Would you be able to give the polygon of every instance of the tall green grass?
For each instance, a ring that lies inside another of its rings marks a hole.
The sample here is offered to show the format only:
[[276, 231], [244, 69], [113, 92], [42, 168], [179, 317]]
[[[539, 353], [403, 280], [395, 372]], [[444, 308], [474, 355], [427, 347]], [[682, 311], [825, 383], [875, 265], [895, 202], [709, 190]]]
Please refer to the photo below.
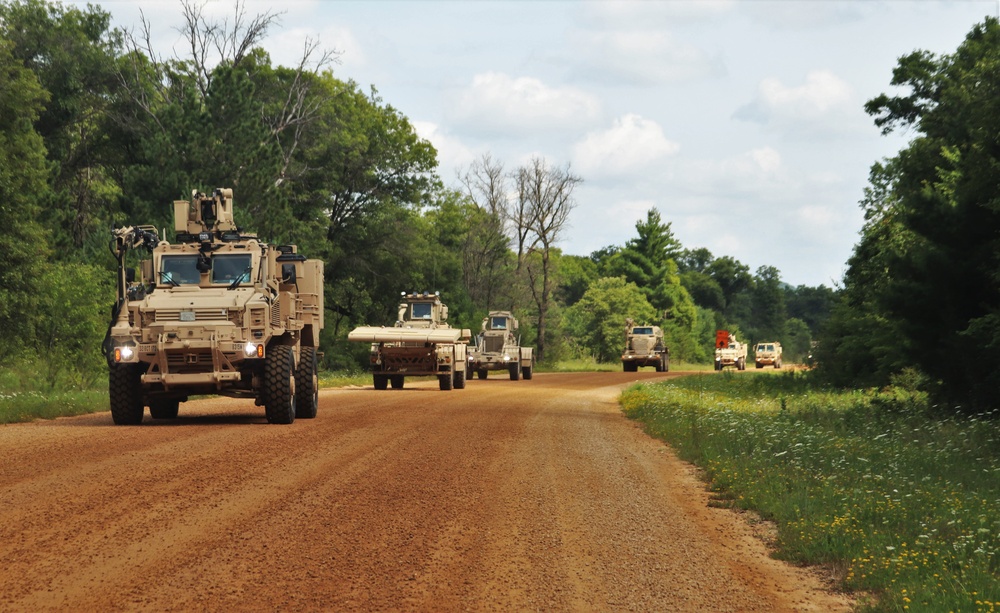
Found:
[[702, 467], [717, 498], [736, 507], [754, 510], [778, 524], [778, 556], [791, 561], [827, 565], [836, 570], [845, 589], [868, 595], [861, 607], [871, 611], [994, 611], [1000, 608], [1000, 417], [996, 412], [970, 417], [934, 417], [941, 408], [930, 407], [926, 395], [897, 388], [875, 391], [834, 392], [814, 386], [804, 372], [765, 376], [726, 372], [634, 386], [621, 396], [625, 413], [677, 450], [681, 457]]

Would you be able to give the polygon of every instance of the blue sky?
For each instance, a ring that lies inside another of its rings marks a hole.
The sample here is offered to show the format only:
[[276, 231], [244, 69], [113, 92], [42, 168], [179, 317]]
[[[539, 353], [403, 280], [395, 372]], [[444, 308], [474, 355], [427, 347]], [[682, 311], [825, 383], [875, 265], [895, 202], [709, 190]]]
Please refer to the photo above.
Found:
[[[559, 244], [567, 253], [585, 255], [606, 245], [622, 245], [635, 235], [635, 223], [655, 206], [686, 248], [706, 247], [716, 256], [733, 256], [751, 268], [774, 265], [791, 285], [835, 285], [841, 278], [863, 222], [859, 205], [872, 162], [895, 154], [914, 134], [881, 136], [861, 107], [870, 97], [893, 91], [889, 83], [898, 58], [920, 48], [938, 54], [952, 53], [975, 24], [998, 13], [998, 0], [870, 0], [570, 1], [313, 1], [248, 2], [245, 12], [284, 11], [264, 43], [275, 64], [296, 65], [307, 37], [341, 53], [333, 74], [378, 89], [384, 101], [400, 111], [438, 148], [441, 179], [458, 188], [457, 174], [486, 152], [513, 169], [536, 155], [583, 178], [569, 226]], [[182, 22], [181, 3], [171, 0], [97, 2], [123, 27], [138, 28], [140, 10], [152, 24], [154, 45], [160, 54], [184, 53], [177, 27]], [[203, 10], [220, 21], [234, 14], [234, 1], [210, 0]]]

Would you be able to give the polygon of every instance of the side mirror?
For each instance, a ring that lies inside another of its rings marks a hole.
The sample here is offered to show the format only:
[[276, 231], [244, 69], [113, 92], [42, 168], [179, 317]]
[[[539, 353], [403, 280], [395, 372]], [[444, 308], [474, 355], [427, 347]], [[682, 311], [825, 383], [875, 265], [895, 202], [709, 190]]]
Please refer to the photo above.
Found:
[[282, 277], [281, 282], [291, 284], [296, 283], [297, 278], [296, 275], [295, 264], [282, 264]]
[[442, 305], [441, 310], [441, 321], [446, 321], [448, 317], [448, 308], [446, 305]]

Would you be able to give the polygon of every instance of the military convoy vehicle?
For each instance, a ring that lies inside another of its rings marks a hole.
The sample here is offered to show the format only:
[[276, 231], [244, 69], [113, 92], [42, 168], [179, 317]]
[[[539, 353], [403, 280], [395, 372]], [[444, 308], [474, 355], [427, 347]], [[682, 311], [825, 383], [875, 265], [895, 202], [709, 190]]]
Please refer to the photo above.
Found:
[[756, 345], [754, 351], [755, 364], [756, 368], [760, 369], [767, 365], [773, 365], [775, 369], [780, 369], [782, 365], [782, 348], [780, 343], [776, 341], [769, 341], [767, 342], [761, 342]]
[[393, 389], [403, 389], [405, 376], [434, 376], [438, 378], [440, 390], [463, 389], [466, 383], [467, 361], [467, 344], [471, 336], [470, 330], [452, 328], [447, 323], [448, 307], [442, 303], [438, 294], [402, 292], [403, 302], [399, 305], [398, 318], [394, 326], [388, 327], [361, 326], [350, 332], [348, 341], [371, 343], [370, 359], [375, 390], [385, 390], [390, 383]]
[[634, 319], [628, 318], [626, 322], [625, 336], [626, 340], [621, 359], [624, 372], [636, 372], [639, 367], [648, 366], [654, 367], [656, 372], [667, 372], [669, 368], [669, 350], [664, 344], [664, 337], [661, 328], [655, 326], [635, 325]]
[[[214, 394], [255, 399], [257, 406], [263, 405], [268, 423], [284, 424], [316, 416], [318, 400], [317, 362], [320, 331], [324, 325], [323, 262], [300, 255], [294, 245], [271, 245], [251, 234], [244, 234], [234, 223], [232, 189], [217, 189], [209, 195], [193, 190], [190, 201], [174, 201], [175, 243], [170, 243], [151, 226], [130, 226], [114, 230], [111, 246], [118, 262], [117, 298], [103, 347], [109, 366], [110, 409], [115, 424], [141, 424], [146, 405], [153, 419], [177, 418], [180, 404], [193, 395]], [[140, 251], [140, 276], [126, 266], [126, 253]]]
[[475, 372], [479, 379], [487, 379], [489, 370], [507, 370], [511, 380], [519, 380], [522, 375], [525, 380], [532, 380], [534, 364], [533, 348], [520, 346], [520, 338], [517, 334], [519, 323], [510, 311], [490, 311], [487, 317], [483, 319], [481, 332], [476, 336], [474, 348], [469, 352], [469, 372]]
[[724, 330], [717, 330], [715, 348], [715, 370], [720, 371], [727, 367], [734, 367], [738, 370], [745, 370], [746, 366], [747, 348], [746, 344], [738, 342], [735, 336]]

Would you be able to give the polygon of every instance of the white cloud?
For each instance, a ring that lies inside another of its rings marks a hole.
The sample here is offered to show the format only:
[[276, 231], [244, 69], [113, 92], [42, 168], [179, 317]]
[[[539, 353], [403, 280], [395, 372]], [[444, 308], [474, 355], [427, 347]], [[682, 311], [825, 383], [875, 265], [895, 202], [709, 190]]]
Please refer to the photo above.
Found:
[[735, 111], [735, 118], [785, 129], [808, 128], [811, 132], [820, 131], [838, 132], [844, 129], [846, 121], [850, 125], [858, 118], [863, 117], [850, 84], [828, 71], [818, 70], [809, 73], [801, 86], [787, 86], [775, 78], [766, 78], [760, 82], [755, 100]]
[[[463, 144], [460, 140], [445, 133], [440, 126], [431, 122], [419, 121], [412, 121], [415, 130], [420, 137], [432, 143], [437, 151], [439, 164], [442, 171], [449, 169], [457, 171], [468, 166], [482, 154], [477, 152]], [[447, 174], [442, 172], [443, 178], [448, 179]]]
[[710, 54], [700, 47], [680, 40], [664, 31], [655, 30], [615, 31], [589, 32], [580, 36], [578, 46], [584, 50], [584, 61], [576, 63], [582, 68], [577, 76], [582, 79], [615, 81], [638, 85], [654, 85], [721, 75], [725, 73], [725, 68], [720, 57]]
[[660, 163], [666, 157], [674, 154], [680, 149], [680, 145], [666, 138], [661, 127], [658, 123], [635, 114], [629, 114], [615, 120], [611, 129], [590, 133], [574, 147], [573, 153], [574, 165], [583, 175], [600, 176], [622, 176], [643, 175], [650, 168]]
[[599, 114], [600, 104], [597, 98], [579, 89], [571, 87], [551, 87], [537, 79], [529, 77], [515, 78], [502, 73], [486, 72], [475, 76], [470, 86], [459, 96], [455, 110], [455, 119], [468, 132], [498, 136], [507, 135], [515, 137], [525, 132], [557, 132], [569, 130], [579, 130], [580, 125], [592, 122]]

